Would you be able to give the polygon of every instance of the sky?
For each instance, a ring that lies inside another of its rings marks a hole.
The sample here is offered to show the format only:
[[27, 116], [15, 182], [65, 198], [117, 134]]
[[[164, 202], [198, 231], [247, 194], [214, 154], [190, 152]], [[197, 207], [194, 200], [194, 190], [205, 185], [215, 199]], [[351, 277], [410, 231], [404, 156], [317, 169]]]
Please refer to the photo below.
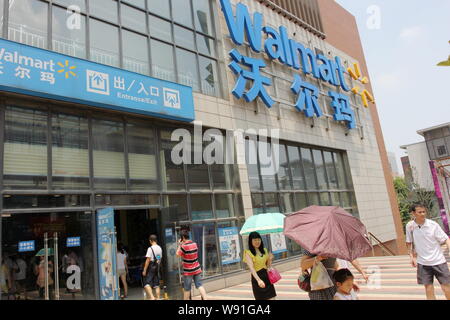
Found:
[[396, 153], [399, 170], [403, 173], [400, 158], [406, 154], [399, 146], [424, 141], [423, 137], [417, 134], [417, 130], [424, 129], [450, 121], [450, 67], [437, 67], [436, 64], [447, 59], [450, 54], [450, 0], [335, 0], [356, 17], [368, 67], [387, 151]]

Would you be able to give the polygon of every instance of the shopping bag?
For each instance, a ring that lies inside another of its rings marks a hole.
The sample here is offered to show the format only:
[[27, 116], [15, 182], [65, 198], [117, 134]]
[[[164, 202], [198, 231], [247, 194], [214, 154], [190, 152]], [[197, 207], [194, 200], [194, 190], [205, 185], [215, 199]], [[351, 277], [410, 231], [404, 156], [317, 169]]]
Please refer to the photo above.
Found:
[[311, 276], [311, 290], [315, 291], [316, 290], [320, 290], [329, 288], [334, 286], [333, 282], [330, 278], [326, 268], [325, 267], [322, 262], [318, 262], [313, 266]]
[[268, 271], [268, 277], [271, 284], [275, 284], [277, 282], [281, 279], [281, 275], [280, 274], [277, 270], [273, 268], [269, 268]]

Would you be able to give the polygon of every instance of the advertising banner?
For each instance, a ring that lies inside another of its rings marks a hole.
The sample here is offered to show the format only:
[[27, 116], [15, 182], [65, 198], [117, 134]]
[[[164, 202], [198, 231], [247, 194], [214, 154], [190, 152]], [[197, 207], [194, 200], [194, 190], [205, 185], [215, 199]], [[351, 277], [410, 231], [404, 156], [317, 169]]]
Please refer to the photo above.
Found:
[[285, 235], [284, 237], [283, 233], [273, 233], [275, 234], [271, 234], [270, 237], [272, 252], [274, 254], [285, 252], [287, 251], [286, 240]]
[[98, 242], [97, 246], [98, 254], [99, 282], [100, 296], [101, 300], [118, 300], [116, 260], [116, 245], [114, 221], [114, 212], [113, 208], [106, 208], [97, 211], [97, 230]]
[[182, 85], [149, 77], [144, 75], [53, 52], [6, 40], [0, 38], [0, 90], [8, 91], [64, 101], [68, 101], [92, 106], [189, 122], [195, 120], [192, 88]]
[[228, 228], [218, 228], [220, 247], [222, 264], [225, 265], [240, 262], [240, 255], [241, 251], [240, 247], [238, 227], [230, 227]]

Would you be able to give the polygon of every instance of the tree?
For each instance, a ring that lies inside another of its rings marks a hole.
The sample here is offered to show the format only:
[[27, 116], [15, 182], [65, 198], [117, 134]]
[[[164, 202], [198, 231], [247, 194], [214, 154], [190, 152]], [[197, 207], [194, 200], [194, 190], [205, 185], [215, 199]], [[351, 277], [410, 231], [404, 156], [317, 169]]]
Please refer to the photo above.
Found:
[[428, 218], [432, 219], [433, 218], [438, 217], [434, 209], [436, 206], [435, 204], [436, 200], [435, 193], [422, 188], [417, 184], [413, 182], [407, 184], [404, 178], [400, 177], [396, 177], [394, 180], [394, 187], [396, 191], [399, 209], [404, 230], [405, 230], [406, 225], [411, 219], [410, 206], [415, 203], [419, 203], [424, 204], [429, 214]]
[[[449, 55], [448, 59], [437, 64], [437, 66], [450, 66], [450, 57]], [[450, 41], [449, 42], [450, 44]]]

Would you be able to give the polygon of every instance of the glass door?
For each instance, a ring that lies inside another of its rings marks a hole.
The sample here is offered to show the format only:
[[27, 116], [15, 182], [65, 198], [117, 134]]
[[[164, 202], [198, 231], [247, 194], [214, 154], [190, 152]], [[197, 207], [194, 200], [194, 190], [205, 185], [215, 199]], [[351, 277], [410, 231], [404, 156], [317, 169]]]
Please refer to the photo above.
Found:
[[[2, 299], [54, 299], [68, 300], [75, 299], [95, 299], [94, 271], [92, 227], [92, 214], [83, 212], [33, 213], [3, 215], [2, 228], [2, 253], [1, 276]], [[47, 233], [47, 242], [48, 264], [45, 263], [45, 237]]]
[[183, 299], [182, 282], [182, 269], [180, 260], [176, 255], [176, 251], [178, 247], [179, 233], [180, 224], [175, 221], [178, 211], [177, 207], [169, 207], [160, 209], [160, 218], [159, 218], [161, 229], [160, 233], [162, 241], [161, 242], [161, 246], [163, 249], [163, 274], [162, 276], [165, 290], [170, 300], [179, 300]]

